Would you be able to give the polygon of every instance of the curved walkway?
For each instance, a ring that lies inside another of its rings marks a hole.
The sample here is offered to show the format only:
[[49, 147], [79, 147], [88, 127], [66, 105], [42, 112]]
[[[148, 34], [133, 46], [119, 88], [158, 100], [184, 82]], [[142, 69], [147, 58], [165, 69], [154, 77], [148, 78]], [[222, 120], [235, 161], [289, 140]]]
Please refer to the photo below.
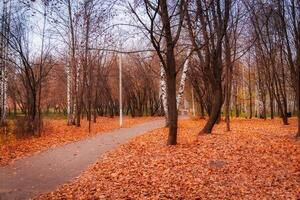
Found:
[[41, 193], [53, 191], [56, 187], [75, 178], [91, 164], [95, 162], [101, 156], [106, 152], [113, 149], [119, 145], [124, 143], [133, 137], [144, 134], [144, 133], [164, 126], [164, 119], [149, 122], [129, 128], [123, 128], [107, 133], [91, 137], [80, 141], [49, 149], [38, 154], [15, 161], [13, 164], [0, 168], [0, 200], [5, 199], [30, 199]]

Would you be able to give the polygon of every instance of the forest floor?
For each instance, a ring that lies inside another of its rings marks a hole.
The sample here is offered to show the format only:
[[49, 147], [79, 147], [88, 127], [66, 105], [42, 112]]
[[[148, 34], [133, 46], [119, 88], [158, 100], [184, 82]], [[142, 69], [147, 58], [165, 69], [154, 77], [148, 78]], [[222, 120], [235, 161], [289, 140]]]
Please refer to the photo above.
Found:
[[[119, 118], [98, 117], [96, 123], [92, 123], [90, 134], [88, 128], [88, 121], [82, 119], [81, 127], [71, 126], [67, 126], [66, 119], [46, 119], [43, 121], [44, 129], [41, 137], [32, 137], [22, 138], [18, 139], [11, 133], [6, 136], [0, 132], [0, 166], [4, 166], [20, 158], [31, 155], [35, 154], [43, 150], [70, 142], [77, 141], [88, 137], [97, 134], [105, 133], [119, 128]], [[139, 124], [154, 120], [160, 117], [139, 117], [135, 118], [125, 117], [124, 120], [124, 128], [128, 128], [133, 126]]]
[[104, 134], [99, 134], [74, 142], [69, 142], [68, 144], [60, 145], [56, 147], [50, 148], [35, 155], [25, 157], [17, 160], [11, 164], [0, 168], [0, 199], [31, 199], [42, 193], [50, 192], [56, 189], [60, 185], [67, 183], [77, 177], [91, 165], [93, 164], [105, 153], [123, 144], [133, 137], [141, 135], [147, 132], [164, 126], [165, 123], [163, 119], [153, 120], [154, 121], [144, 123], [128, 128], [122, 128], [107, 132]]
[[279, 119], [269, 120], [254, 119], [250, 120], [240, 119], [232, 119], [232, 132], [225, 132], [225, 123], [223, 122], [216, 126], [211, 135], [202, 135], [196, 140], [198, 133], [205, 122], [204, 120], [183, 120], [179, 122], [178, 146], [166, 146], [167, 129], [163, 128], [155, 130], [133, 139], [128, 143], [102, 157], [97, 163], [93, 165], [73, 182], [63, 185], [53, 192], [42, 195], [38, 199], [296, 199], [300, 199], [300, 140], [295, 139], [296, 125], [296, 120], [292, 118], [289, 125], [284, 126]]

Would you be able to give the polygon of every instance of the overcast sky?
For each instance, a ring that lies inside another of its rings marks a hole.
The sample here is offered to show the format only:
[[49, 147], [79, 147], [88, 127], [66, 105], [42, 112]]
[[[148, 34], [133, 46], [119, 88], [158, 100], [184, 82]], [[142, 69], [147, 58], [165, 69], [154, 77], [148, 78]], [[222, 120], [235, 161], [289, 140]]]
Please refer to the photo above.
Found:
[[[113, 19], [109, 25], [118, 25], [113, 28], [108, 29], [108, 31], [111, 31], [115, 37], [115, 40], [119, 40], [122, 41], [122, 50], [129, 51], [133, 49], [138, 50], [145, 49], [145, 48], [149, 49], [150, 48], [148, 40], [142, 32], [142, 31], [129, 25], [137, 25], [133, 20], [133, 15], [129, 14], [128, 5], [129, 1], [118, 1], [114, 7], [114, 11], [117, 15]], [[43, 21], [43, 7], [40, 0], [31, 5], [33, 5], [33, 10], [29, 11], [30, 15], [28, 15], [30, 19], [29, 32], [30, 30], [29, 37], [30, 41], [31, 53], [37, 56], [41, 50], [42, 39]], [[55, 37], [50, 38], [51, 32], [55, 30], [52, 24], [47, 21], [46, 26], [46, 35], [45, 46], [50, 46], [54, 54], [64, 51], [65, 44], [62, 43], [61, 38]], [[48, 20], [51, 16], [49, 14]], [[121, 49], [117, 46], [118, 50]]]

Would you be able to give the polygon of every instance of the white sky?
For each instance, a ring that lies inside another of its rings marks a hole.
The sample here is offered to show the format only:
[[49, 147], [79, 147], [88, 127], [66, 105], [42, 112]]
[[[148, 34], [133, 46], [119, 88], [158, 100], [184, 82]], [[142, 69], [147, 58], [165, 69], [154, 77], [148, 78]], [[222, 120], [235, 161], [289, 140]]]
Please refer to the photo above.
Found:
[[[126, 42], [122, 44], [122, 50], [129, 51], [133, 49], [138, 50], [147, 48], [149, 50], [149, 42], [141, 32], [141, 31], [125, 24], [133, 24], [132, 15], [128, 14], [128, 1], [119, 1], [114, 8], [117, 14], [112, 20], [111, 24], [121, 24], [110, 30], [116, 36], [115, 40], [119, 40], [120, 38], [123, 43], [126, 39]], [[33, 55], [39, 55], [41, 48], [42, 40], [43, 18], [42, 14], [43, 8], [39, 0], [34, 5], [34, 9], [39, 10], [39, 12], [35, 12], [29, 11], [32, 13], [36, 13], [32, 16], [30, 16], [30, 31], [29, 36], [30, 42], [30, 46]], [[58, 51], [62, 50], [64, 45], [57, 39], [49, 40], [49, 35], [51, 28], [53, 31], [53, 27], [47, 22], [46, 29], [46, 39], [45, 44], [46, 48], [49, 44], [54, 51], [54, 55]], [[117, 37], [119, 35], [122, 37]]]

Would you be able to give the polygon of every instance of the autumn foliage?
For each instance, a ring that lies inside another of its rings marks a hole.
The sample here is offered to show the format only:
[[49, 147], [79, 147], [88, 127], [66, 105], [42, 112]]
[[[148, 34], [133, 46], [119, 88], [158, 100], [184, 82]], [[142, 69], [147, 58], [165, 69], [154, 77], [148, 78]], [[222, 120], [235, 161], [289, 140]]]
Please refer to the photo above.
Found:
[[[119, 122], [118, 118], [97, 117], [97, 123], [92, 124], [91, 132], [89, 134], [88, 127], [88, 121], [83, 120], [81, 127], [67, 126], [66, 121], [62, 119], [50, 119], [44, 121], [44, 129], [41, 137], [32, 137], [24, 139], [11, 138], [3, 144], [0, 143], [0, 166], [6, 165], [12, 161], [16, 159], [36, 153], [42, 150], [69, 142], [79, 140], [95, 134], [104, 133], [119, 128]], [[134, 118], [126, 117], [124, 121], [124, 128], [127, 128], [137, 124], [143, 123], [155, 119], [155, 117], [144, 117]]]
[[257, 119], [251, 120], [233, 119], [232, 132], [225, 132], [225, 123], [218, 124], [212, 134], [200, 136], [196, 142], [197, 134], [206, 121], [186, 120], [179, 122], [179, 144], [175, 146], [165, 146], [165, 139], [168, 129], [159, 129], [134, 139], [120, 148], [107, 154], [72, 183], [66, 184], [59, 188], [54, 192], [40, 196], [39, 199], [300, 199], [300, 141], [294, 138], [294, 134], [297, 128], [295, 119], [291, 119], [291, 125], [286, 126], [282, 125], [279, 119], [271, 120], [261, 120]]

